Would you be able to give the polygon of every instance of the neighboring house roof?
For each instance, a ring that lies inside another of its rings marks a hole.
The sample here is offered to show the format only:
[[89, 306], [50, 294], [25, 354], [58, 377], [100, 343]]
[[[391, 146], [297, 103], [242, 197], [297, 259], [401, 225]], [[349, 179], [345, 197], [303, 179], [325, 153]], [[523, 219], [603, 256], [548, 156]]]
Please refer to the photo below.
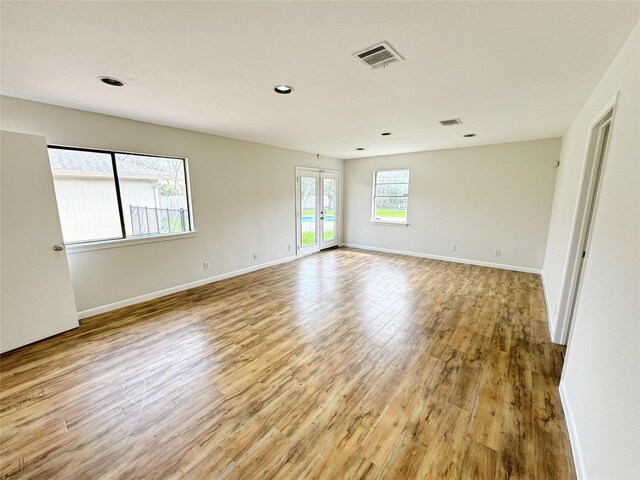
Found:
[[[49, 149], [49, 155], [51, 167], [54, 174], [63, 174], [83, 176], [112, 176], [113, 174], [111, 161], [109, 155], [105, 153], [82, 151], [55, 149]], [[127, 156], [119, 156], [117, 163], [118, 173], [119, 177], [130, 177], [155, 179], [162, 178], [173, 178], [163, 172], [138, 164]], [[140, 159], [151, 159], [152, 157], [136, 157]]]

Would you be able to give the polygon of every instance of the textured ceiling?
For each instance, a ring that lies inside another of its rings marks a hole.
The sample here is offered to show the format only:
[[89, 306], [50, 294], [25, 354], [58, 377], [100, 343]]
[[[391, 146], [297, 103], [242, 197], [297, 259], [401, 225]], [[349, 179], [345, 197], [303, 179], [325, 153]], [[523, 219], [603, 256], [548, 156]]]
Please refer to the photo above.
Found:
[[[343, 158], [378, 155], [552, 137], [562, 135], [619, 50], [640, 16], [639, 2], [151, 2], [1, 2], [1, 94]], [[379, 70], [369, 70], [351, 54], [386, 39], [406, 60]], [[95, 79], [108, 74], [128, 83], [123, 89], [105, 86]], [[291, 84], [296, 92], [287, 96], [273, 93], [274, 85]], [[444, 128], [437, 121], [459, 117], [464, 125]], [[478, 133], [475, 138], [462, 138], [465, 133]]]

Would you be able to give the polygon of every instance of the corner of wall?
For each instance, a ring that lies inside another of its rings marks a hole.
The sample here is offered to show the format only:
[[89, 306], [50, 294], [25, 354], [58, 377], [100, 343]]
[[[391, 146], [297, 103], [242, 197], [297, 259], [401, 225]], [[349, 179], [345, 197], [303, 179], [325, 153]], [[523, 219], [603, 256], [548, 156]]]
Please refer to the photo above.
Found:
[[544, 267], [540, 272], [543, 289], [544, 298], [546, 309], [548, 326], [551, 340], [555, 343], [557, 343], [555, 338], [556, 330], [556, 318], [554, 314], [551, 310], [550, 299], [549, 297], [547, 284], [545, 280]]
[[568, 432], [574, 463], [576, 471], [576, 476], [578, 480], [587, 478], [582, 451], [575, 423], [574, 417], [565, 388], [565, 384], [561, 381], [559, 388], [559, 392]]

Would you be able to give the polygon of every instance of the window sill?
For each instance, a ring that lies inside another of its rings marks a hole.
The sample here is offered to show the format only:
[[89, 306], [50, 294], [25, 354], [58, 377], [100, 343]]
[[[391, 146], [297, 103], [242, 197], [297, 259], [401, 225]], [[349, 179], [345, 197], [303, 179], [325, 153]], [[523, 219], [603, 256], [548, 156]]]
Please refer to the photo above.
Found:
[[371, 220], [370, 223], [374, 225], [394, 226], [403, 227], [408, 227], [409, 223], [405, 222], [401, 222], [381, 221], [377, 221]]
[[197, 235], [197, 231], [196, 231], [151, 237], [133, 238], [91, 242], [65, 245], [65, 247], [68, 254], [72, 254], [98, 250], [123, 247], [132, 246], [150, 243], [162, 242], [194, 237]]

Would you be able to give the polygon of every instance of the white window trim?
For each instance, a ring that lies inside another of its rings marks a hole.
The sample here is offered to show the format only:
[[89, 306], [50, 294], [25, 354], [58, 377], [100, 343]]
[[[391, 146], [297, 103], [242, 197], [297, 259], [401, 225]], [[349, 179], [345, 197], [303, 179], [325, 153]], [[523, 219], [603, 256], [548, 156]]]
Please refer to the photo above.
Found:
[[374, 225], [389, 226], [407, 227], [411, 224], [405, 221], [399, 222], [388, 221], [382, 220], [371, 220], [370, 223]]
[[177, 240], [195, 237], [198, 231], [189, 231], [180, 233], [152, 236], [132, 238], [107, 240], [67, 244], [64, 246], [68, 254], [73, 254], [99, 250], [131, 246], [152, 243]]
[[[377, 170], [373, 170], [372, 181], [371, 210], [371, 216], [370, 223], [375, 225], [396, 226], [406, 227], [409, 226], [409, 209], [408, 209], [410, 185], [411, 185], [410, 179], [411, 177], [409, 168], [404, 167], [402, 168], [397, 168]], [[394, 171], [398, 171], [400, 170], [405, 170], [409, 171], [409, 179], [407, 191], [407, 215], [403, 221], [377, 220], [375, 216], [375, 202], [376, 174], [379, 172]]]

